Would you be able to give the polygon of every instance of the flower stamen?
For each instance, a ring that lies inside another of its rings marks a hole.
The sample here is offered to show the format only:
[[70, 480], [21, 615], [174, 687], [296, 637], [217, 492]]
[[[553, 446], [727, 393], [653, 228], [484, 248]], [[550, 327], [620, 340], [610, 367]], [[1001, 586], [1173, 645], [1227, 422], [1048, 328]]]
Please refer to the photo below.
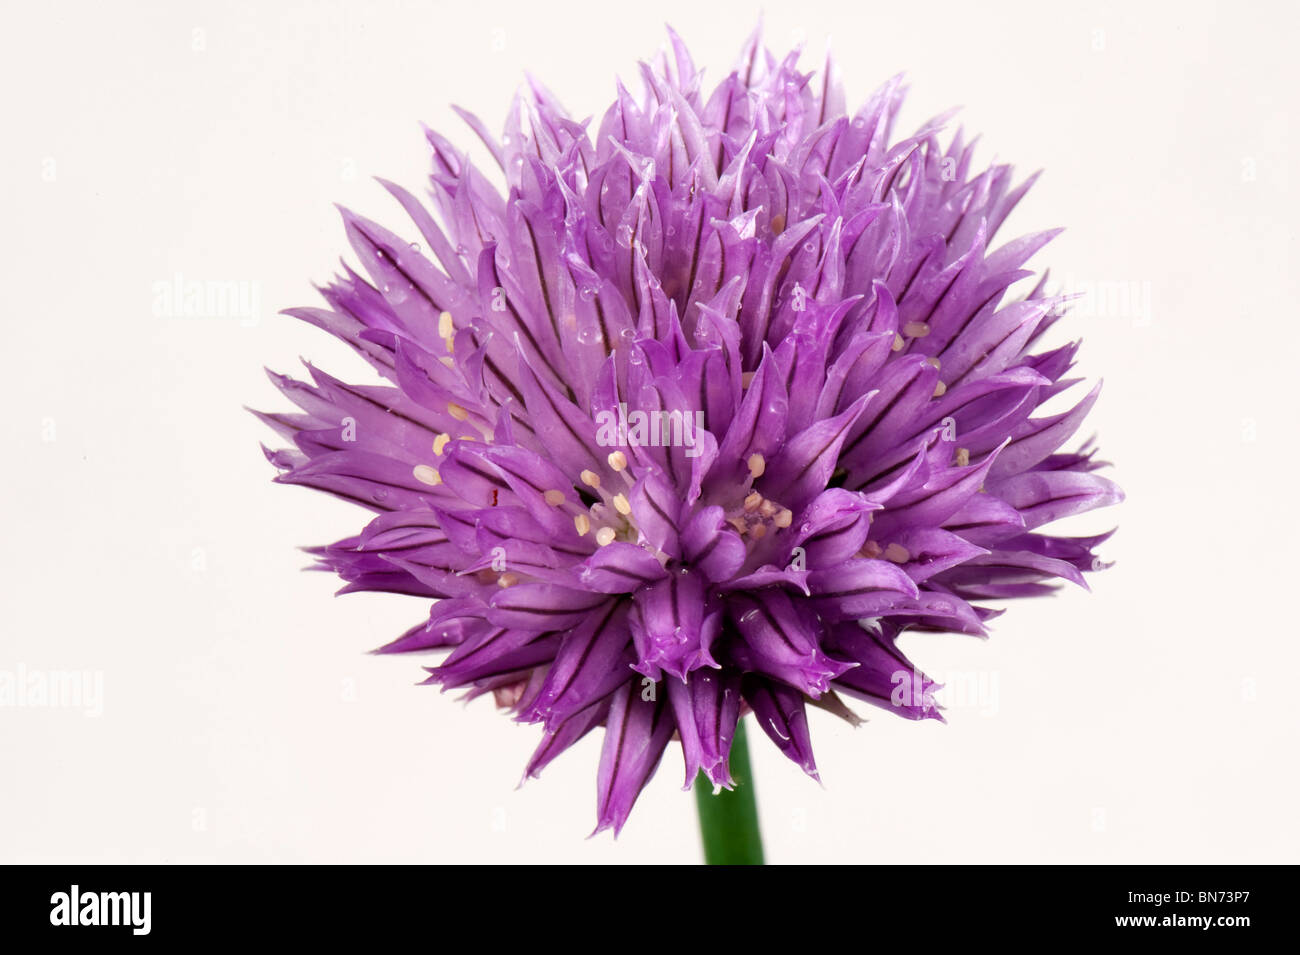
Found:
[[421, 464], [414, 467], [412, 473], [415, 479], [426, 485], [433, 486], [438, 486], [443, 483], [438, 471], [430, 466]]
[[907, 563], [911, 558], [910, 552], [903, 546], [895, 542], [890, 542], [884, 550], [883, 555], [886, 560], [896, 563]]

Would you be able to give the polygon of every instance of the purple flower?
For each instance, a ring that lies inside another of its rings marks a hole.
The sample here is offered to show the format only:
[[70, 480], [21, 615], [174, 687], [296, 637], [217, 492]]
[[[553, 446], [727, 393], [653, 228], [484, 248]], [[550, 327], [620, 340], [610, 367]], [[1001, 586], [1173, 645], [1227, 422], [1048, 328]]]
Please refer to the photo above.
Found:
[[319, 488], [378, 512], [360, 534], [311, 551], [353, 591], [385, 591], [435, 599], [430, 613], [382, 652], [451, 651], [425, 681], [493, 696], [520, 721], [542, 724], [542, 742], [525, 770], [530, 777], [592, 729], [604, 727], [598, 775], [598, 829], [620, 829], [671, 740], [680, 742], [688, 787], [698, 773], [729, 787], [728, 756], [739, 717], [750, 711], [778, 749], [816, 777], [805, 709], [810, 703], [855, 721], [845, 695], [913, 719], [938, 718], [933, 685], [896, 646], [904, 629], [984, 635], [992, 601], [1050, 593], [1057, 578], [1083, 585], [1101, 537], [1062, 537], [1043, 531], [1050, 522], [1122, 499], [1088, 446], [1062, 451], [1098, 396], [1095, 388], [1066, 412], [1034, 416], [1039, 405], [1068, 388], [1078, 342], [1038, 351], [1043, 333], [1063, 314], [1062, 298], [1009, 289], [1033, 274], [1022, 267], [1055, 231], [994, 244], [994, 235], [1033, 180], [1014, 185], [1009, 165], [973, 171], [971, 143], [940, 140], [941, 117], [891, 144], [891, 126], [904, 89], [894, 78], [850, 116], [832, 64], [808, 74], [749, 41], [735, 70], [710, 92], [675, 34], [667, 52], [642, 70], [646, 91], [638, 100], [623, 87], [600, 121], [575, 121], [536, 83], [515, 100], [501, 140], [463, 113], [500, 168], [485, 173], [433, 131], [430, 208], [398, 185], [384, 183], [419, 230], [418, 244], [345, 211], [346, 234], [368, 278], [348, 268], [321, 292], [329, 307], [289, 311], [347, 342], [385, 378], [385, 385], [347, 384], [309, 365], [311, 382], [271, 375], [302, 412], [260, 416], [294, 445], [268, 454], [283, 482]]

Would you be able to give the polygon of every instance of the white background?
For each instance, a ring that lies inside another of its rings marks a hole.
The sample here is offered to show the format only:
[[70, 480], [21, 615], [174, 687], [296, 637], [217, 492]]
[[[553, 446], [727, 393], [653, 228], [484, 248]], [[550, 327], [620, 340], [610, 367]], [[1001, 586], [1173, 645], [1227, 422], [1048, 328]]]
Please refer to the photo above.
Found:
[[[298, 572], [308, 559], [294, 548], [352, 534], [366, 513], [305, 489], [274, 486], [257, 442], [272, 438], [240, 405], [286, 410], [260, 366], [291, 372], [300, 354], [345, 377], [361, 371], [341, 345], [277, 310], [318, 303], [310, 283], [327, 279], [347, 246], [332, 201], [406, 230], [402, 215], [372, 174], [422, 190], [428, 162], [418, 120], [467, 145], [474, 139], [446, 107], [458, 102], [498, 129], [525, 68], [536, 74], [581, 117], [600, 112], [672, 22], [715, 82], [730, 66], [759, 11], [746, 3], [61, 3], [12, 5], [1, 40], [4, 352], [0, 672], [90, 670], [103, 678], [102, 716], [65, 708], [0, 706], [0, 861], [697, 861], [694, 805], [672, 750], [620, 839], [586, 837], [594, 824], [597, 733], [523, 789], [514, 788], [539, 732], [415, 683], [422, 660], [364, 655], [425, 615], [422, 601], [394, 596], [333, 597], [334, 579]], [[907, 723], [875, 710], [857, 731], [817, 711], [812, 729], [824, 787], [804, 777], [760, 736], [752, 740], [769, 860], [776, 862], [1159, 862], [1298, 861], [1297, 790], [1296, 462], [1296, 8], [1290, 4], [853, 3], [806, 0], [768, 5], [765, 36], [776, 50], [807, 39], [806, 69], [818, 68], [830, 37], [853, 103], [900, 69], [913, 84], [903, 128], [957, 104], [964, 124], [984, 135], [981, 157], [1046, 171], [1005, 234], [1068, 226], [1034, 263], [1092, 297], [1060, 330], [1084, 338], [1080, 373], [1107, 382], [1090, 422], [1129, 500], [1090, 525], [1122, 528], [1102, 552], [1116, 567], [1051, 599], [1013, 606], [989, 639], [913, 636], [906, 647], [921, 665], [966, 687], [944, 725]], [[156, 315], [155, 289], [180, 274], [184, 281], [242, 281], [258, 291], [257, 319]]]

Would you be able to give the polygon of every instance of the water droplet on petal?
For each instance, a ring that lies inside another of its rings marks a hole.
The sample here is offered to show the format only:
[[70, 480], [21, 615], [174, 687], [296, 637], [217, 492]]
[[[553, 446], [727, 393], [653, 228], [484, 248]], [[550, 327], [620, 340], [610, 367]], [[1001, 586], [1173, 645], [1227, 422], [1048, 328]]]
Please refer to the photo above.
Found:
[[411, 242], [409, 247], [412, 252], [417, 253], [421, 253], [421, 247], [419, 243]]

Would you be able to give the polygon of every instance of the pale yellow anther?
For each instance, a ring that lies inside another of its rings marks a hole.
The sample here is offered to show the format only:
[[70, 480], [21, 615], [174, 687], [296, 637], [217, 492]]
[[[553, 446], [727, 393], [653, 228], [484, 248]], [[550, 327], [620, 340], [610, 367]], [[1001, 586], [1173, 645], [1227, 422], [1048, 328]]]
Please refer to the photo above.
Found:
[[778, 508], [776, 504], [769, 500], [763, 500], [758, 507], [759, 514], [765, 518], [772, 518], [777, 512]]
[[942, 396], [946, 393], [947, 387], [945, 383], [939, 380], [936, 384], [932, 397], [938, 398]]
[[599, 529], [596, 534], [596, 540], [599, 546], [606, 546], [614, 541], [616, 534], [615, 530], [610, 527], [606, 526]]
[[519, 576], [511, 572], [507, 572], [500, 575], [497, 581], [498, 586], [505, 588], [515, 585], [519, 582]]
[[438, 471], [430, 466], [421, 464], [414, 467], [412, 472], [415, 479], [429, 486], [437, 486], [442, 484], [442, 480]]
[[746, 511], [752, 511], [758, 508], [763, 501], [762, 495], [755, 491], [746, 496], [744, 500], [743, 505]]
[[901, 351], [905, 344], [905, 342], [901, 335], [896, 333], [891, 347], [894, 352]]
[[884, 550], [883, 555], [886, 560], [896, 563], [903, 563], [908, 561], [911, 555], [907, 549], [898, 543], [891, 542]]
[[456, 367], [454, 359], [449, 355], [447, 356], [441, 356], [440, 361], [448, 368], [454, 369]]
[[750, 536], [757, 540], [763, 538], [767, 531], [767, 526], [762, 523], [756, 523], [755, 525], [751, 526], [749, 530]]
[[878, 543], [869, 539], [864, 544], [861, 550], [864, 556], [873, 559], [878, 558], [883, 553], [882, 549]]
[[607, 461], [611, 469], [617, 472], [621, 472], [627, 468], [628, 462], [625, 454], [621, 450], [617, 450], [610, 453], [607, 457]]
[[778, 235], [784, 230], [786, 223], [786, 217], [780, 213], [772, 217], [771, 222], [771, 230], [774, 235]]
[[750, 385], [755, 375], [755, 372], [744, 372], [742, 375], [742, 388], [747, 389]]
[[452, 317], [449, 312], [443, 311], [440, 315], [438, 321], [438, 335], [445, 340], [453, 336], [455, 331]]
[[751, 478], [756, 479], [762, 476], [765, 471], [765, 460], [762, 454], [755, 453], [748, 458], [747, 465]]
[[545, 502], [552, 507], [556, 507], [564, 502], [565, 496], [562, 491], [555, 489], [545, 491], [544, 496]]
[[739, 533], [743, 535], [747, 530], [747, 522], [742, 518], [737, 517], [727, 518], [727, 522]]
[[586, 514], [579, 514], [574, 517], [575, 529], [579, 536], [585, 536], [590, 530], [590, 520]]
[[468, 411], [457, 403], [451, 402], [448, 405], [448, 412], [455, 420], [464, 421], [468, 419], [469, 415]]
[[580, 474], [580, 480], [586, 485], [597, 490], [600, 486], [601, 482], [600, 476], [594, 472], [588, 469], [584, 469]]
[[926, 359], [926, 363], [932, 366], [937, 370], [940, 368], [940, 358], [931, 356]]
[[613, 497], [612, 502], [616, 510], [621, 514], [625, 516], [629, 515], [631, 511], [630, 503], [624, 494], [620, 493]]
[[435, 438], [432, 446], [435, 454], [441, 456], [450, 438], [449, 434], [442, 433]]
[[956, 464], [960, 467], [968, 466], [970, 462], [970, 453], [969, 449], [963, 448], [957, 448], [955, 456]]
[[931, 331], [930, 327], [927, 323], [918, 321], [912, 321], [906, 323], [903, 327], [903, 334], [912, 338], [919, 338], [927, 336]]
[[773, 520], [774, 525], [779, 528], [785, 528], [790, 526], [793, 516], [792, 511], [786, 508], [781, 508], [776, 514]]

